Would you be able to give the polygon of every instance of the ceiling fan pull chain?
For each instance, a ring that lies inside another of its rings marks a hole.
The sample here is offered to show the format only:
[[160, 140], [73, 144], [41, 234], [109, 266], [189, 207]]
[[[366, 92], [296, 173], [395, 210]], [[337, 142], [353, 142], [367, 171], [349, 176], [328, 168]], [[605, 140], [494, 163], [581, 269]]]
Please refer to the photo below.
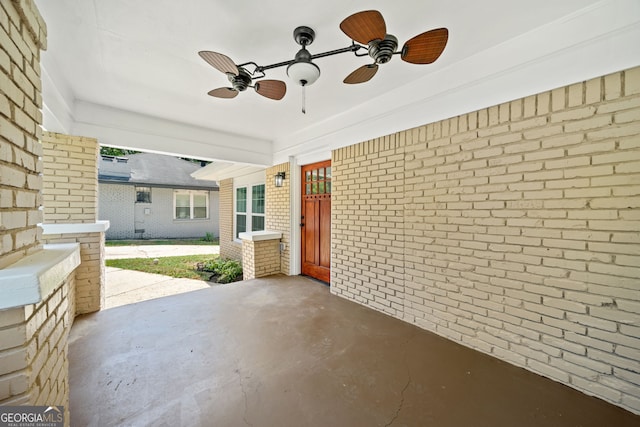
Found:
[[306, 114], [306, 97], [305, 93], [306, 89], [306, 85], [303, 84], [302, 87], [302, 113], [305, 114]]

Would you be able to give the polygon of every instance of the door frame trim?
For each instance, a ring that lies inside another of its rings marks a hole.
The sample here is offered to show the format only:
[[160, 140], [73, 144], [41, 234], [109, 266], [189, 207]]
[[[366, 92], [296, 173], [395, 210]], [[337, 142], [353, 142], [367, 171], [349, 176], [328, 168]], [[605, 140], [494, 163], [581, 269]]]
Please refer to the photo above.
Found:
[[291, 181], [290, 186], [290, 220], [291, 228], [290, 235], [291, 239], [290, 244], [290, 275], [300, 275], [302, 271], [301, 268], [302, 251], [301, 242], [301, 230], [299, 226], [301, 213], [302, 195], [302, 191], [301, 183], [302, 177], [301, 172], [302, 166], [314, 163], [318, 163], [324, 161], [332, 160], [331, 155], [327, 158], [314, 158], [313, 161], [307, 161], [302, 164], [299, 163], [296, 156], [289, 156], [290, 172], [290, 177]]
[[294, 156], [289, 156], [290, 170], [290, 199], [291, 203], [290, 210], [291, 237], [290, 242], [290, 275], [301, 275], [301, 231], [299, 226], [299, 222], [301, 214], [301, 205], [302, 201], [301, 190], [301, 166], [298, 165]]

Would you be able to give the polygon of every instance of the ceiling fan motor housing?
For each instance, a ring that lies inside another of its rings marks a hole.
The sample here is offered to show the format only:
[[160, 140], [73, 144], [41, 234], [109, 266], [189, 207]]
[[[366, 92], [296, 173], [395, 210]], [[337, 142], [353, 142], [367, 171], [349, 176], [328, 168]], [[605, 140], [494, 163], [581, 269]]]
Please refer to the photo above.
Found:
[[230, 73], [227, 73], [228, 78], [232, 85], [234, 89], [240, 92], [245, 91], [250, 85], [252, 80], [250, 75], [245, 69], [238, 67], [239, 74], [237, 76]]
[[293, 34], [295, 40], [299, 45], [304, 46], [310, 45], [315, 39], [315, 34], [314, 30], [307, 26], [300, 26], [295, 29]]
[[374, 59], [376, 63], [383, 64], [390, 61], [398, 46], [398, 41], [396, 37], [387, 33], [384, 40], [372, 40], [369, 44], [368, 52], [370, 56]]

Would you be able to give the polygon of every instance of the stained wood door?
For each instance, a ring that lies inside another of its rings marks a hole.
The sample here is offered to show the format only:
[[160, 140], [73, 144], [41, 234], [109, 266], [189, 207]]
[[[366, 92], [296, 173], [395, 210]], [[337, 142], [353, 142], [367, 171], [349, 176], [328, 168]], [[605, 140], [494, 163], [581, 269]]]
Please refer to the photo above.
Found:
[[308, 165], [302, 167], [302, 189], [301, 226], [302, 274], [307, 275], [328, 283], [330, 282], [331, 205], [331, 160]]

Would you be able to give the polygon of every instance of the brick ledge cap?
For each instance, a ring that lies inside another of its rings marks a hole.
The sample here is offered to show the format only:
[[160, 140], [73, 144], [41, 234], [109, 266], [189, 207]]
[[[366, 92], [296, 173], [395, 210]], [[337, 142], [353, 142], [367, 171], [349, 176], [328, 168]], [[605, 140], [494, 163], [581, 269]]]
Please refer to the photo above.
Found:
[[66, 234], [92, 233], [101, 232], [106, 232], [110, 227], [110, 221], [106, 220], [102, 220], [92, 223], [67, 223], [47, 224], [41, 223], [37, 225], [43, 230], [43, 235]]
[[41, 251], [36, 252], [7, 267], [0, 271], [0, 310], [34, 304], [46, 299], [80, 264], [80, 245], [76, 243], [67, 243], [63, 244], [46, 244]]
[[278, 231], [263, 230], [265, 231], [244, 232], [239, 234], [239, 238], [242, 240], [254, 241], [273, 240], [277, 240], [282, 238], [282, 232]]

